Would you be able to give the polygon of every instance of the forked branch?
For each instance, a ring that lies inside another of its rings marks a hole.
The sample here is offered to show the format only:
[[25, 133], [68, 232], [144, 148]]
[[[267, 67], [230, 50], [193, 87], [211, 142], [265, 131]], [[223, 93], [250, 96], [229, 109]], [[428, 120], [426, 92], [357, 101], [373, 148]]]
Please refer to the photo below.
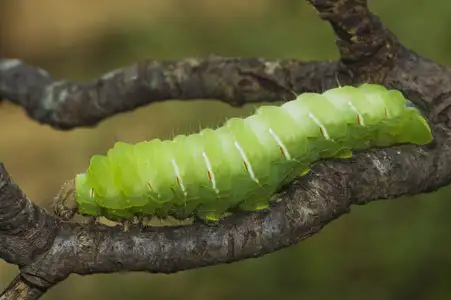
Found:
[[309, 0], [322, 18], [330, 22], [336, 34], [341, 60], [334, 62], [300, 62], [293, 60], [268, 61], [264, 59], [238, 59], [214, 57], [167, 62], [147, 61], [112, 72], [88, 84], [79, 84], [66, 81], [54, 81], [47, 72], [17, 60], [2, 60], [0, 64], [0, 97], [22, 106], [34, 120], [63, 130], [83, 126], [92, 126], [110, 116], [158, 101], [173, 99], [218, 99], [237, 106], [253, 102], [278, 100], [292, 97], [291, 90], [298, 92], [309, 91], [319, 92], [337, 86], [337, 81], [343, 84], [371, 82], [402, 90], [410, 99], [422, 108], [434, 124], [435, 142], [425, 147], [406, 146], [361, 153], [348, 161], [333, 160], [319, 163], [310, 174], [295, 181], [277, 196], [279, 202], [266, 214], [238, 214], [225, 219], [216, 228], [200, 224], [167, 228], [148, 228], [142, 231], [123, 232], [121, 228], [74, 223], [64, 223], [33, 204], [12, 181], [3, 164], [0, 164], [0, 257], [20, 267], [21, 272], [2, 295], [0, 299], [38, 299], [48, 289], [72, 274], [113, 273], [121, 270], [171, 273], [183, 270], [257, 257], [294, 244], [314, 234], [331, 221], [348, 212], [352, 204], [363, 204], [369, 201], [430, 192], [449, 184], [451, 178], [451, 69], [437, 64], [403, 47], [392, 33], [385, 28], [378, 18], [368, 11], [366, 0]]

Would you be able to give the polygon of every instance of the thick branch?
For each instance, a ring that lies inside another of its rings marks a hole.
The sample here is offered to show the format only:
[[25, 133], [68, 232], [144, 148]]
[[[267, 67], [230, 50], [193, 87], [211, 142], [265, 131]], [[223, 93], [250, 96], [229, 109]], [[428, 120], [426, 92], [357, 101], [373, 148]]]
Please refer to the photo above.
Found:
[[21, 267], [31, 263], [36, 256], [47, 250], [58, 232], [55, 231], [55, 223], [53, 219], [45, 217], [45, 211], [41, 209], [28, 200], [17, 185], [12, 182], [0, 161], [0, 257], [6, 261], [13, 263]]

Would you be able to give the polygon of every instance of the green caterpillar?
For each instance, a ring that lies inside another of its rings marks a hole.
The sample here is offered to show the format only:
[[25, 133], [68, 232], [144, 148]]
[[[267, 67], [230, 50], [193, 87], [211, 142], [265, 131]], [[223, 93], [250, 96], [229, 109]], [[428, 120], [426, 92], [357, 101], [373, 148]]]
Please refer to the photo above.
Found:
[[68, 220], [76, 213], [89, 216], [102, 216], [114, 221], [128, 220], [138, 216], [144, 217], [157, 216], [162, 218], [170, 216], [180, 220], [194, 216], [203, 220], [217, 222], [232, 210], [259, 211], [268, 209], [271, 196], [283, 185], [298, 176], [306, 174], [313, 163], [326, 158], [345, 158], [353, 156], [351, 151], [409, 143], [421, 145], [429, 143], [432, 139], [430, 127], [417, 109], [398, 90], [388, 90], [382, 85], [364, 84], [358, 87], [347, 86], [331, 89], [321, 94], [305, 93], [280, 106], [261, 106], [255, 114], [246, 118], [233, 118], [217, 129], [205, 129], [196, 134], [176, 136], [173, 140], [162, 141], [158, 139], [138, 143], [134, 145], [119, 142], [105, 155], [92, 156], [87, 172], [76, 176], [70, 183], [72, 189], [58, 197], [55, 213]]

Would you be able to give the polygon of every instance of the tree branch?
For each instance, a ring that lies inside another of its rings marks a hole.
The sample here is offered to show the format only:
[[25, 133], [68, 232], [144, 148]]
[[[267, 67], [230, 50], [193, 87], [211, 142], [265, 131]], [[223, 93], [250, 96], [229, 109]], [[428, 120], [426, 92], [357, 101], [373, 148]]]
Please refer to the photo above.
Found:
[[343, 85], [369, 81], [400, 89], [429, 115], [433, 123], [435, 142], [423, 147], [403, 146], [360, 153], [350, 160], [332, 160], [318, 163], [310, 174], [296, 180], [277, 196], [278, 203], [266, 214], [240, 213], [224, 220], [217, 227], [209, 227], [202, 224], [125, 232], [119, 227], [62, 222], [35, 206], [11, 180], [4, 166], [0, 162], [0, 258], [20, 266], [21, 273], [1, 296], [16, 295], [20, 299], [37, 299], [48, 289], [73, 273], [81, 274], [108, 273], [127, 270], [168, 273], [260, 256], [294, 244], [314, 234], [331, 221], [348, 212], [352, 204], [363, 204], [370, 201], [433, 191], [451, 183], [451, 70], [422, 57], [402, 46], [396, 39], [368, 9], [364, 0], [309, 0], [317, 9], [321, 17], [331, 23], [336, 33], [341, 59], [336, 62], [321, 62], [303, 63], [292, 60], [268, 61], [261, 59], [236, 59], [215, 57], [167, 62], [146, 61], [108, 74], [90, 84], [77, 84], [66, 81], [56, 82], [44, 71], [15, 60], [2, 60], [0, 66], [0, 96], [24, 107], [33, 119], [60, 129], [68, 129], [81, 126], [91, 126], [108, 117], [149, 103], [171, 99], [192, 99], [211, 98], [223, 100], [232, 105], [289, 98], [292, 90], [318, 92], [336, 86], [336, 79]]
[[25, 299], [30, 300], [39, 299], [45, 292], [44, 290], [40, 290], [39, 288], [27, 283], [19, 274], [10, 284], [0, 296], [0, 300], [21, 299]]
[[262, 59], [242, 59], [211, 56], [205, 59], [192, 58], [179, 61], [143, 61], [108, 73], [90, 83], [80, 84], [64, 80], [54, 81], [47, 72], [39, 68], [30, 66], [19, 60], [12, 59], [0, 60], [0, 95], [25, 108], [31, 118], [59, 129], [70, 129], [82, 126], [91, 126], [108, 117], [156, 102], [172, 99], [216, 99], [221, 100], [233, 106], [242, 106], [243, 104], [266, 101], [280, 101], [283, 97], [293, 98], [292, 87], [299, 91], [323, 90], [325, 82], [329, 86], [336, 84], [335, 75], [335, 62], [318, 62], [304, 63], [292, 60], [269, 61]]

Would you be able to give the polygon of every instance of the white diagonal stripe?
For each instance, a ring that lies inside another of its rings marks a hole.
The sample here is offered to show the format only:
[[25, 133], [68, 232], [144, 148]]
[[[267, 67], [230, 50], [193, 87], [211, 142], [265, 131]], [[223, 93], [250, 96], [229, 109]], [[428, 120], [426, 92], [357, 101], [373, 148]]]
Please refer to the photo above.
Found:
[[324, 135], [327, 140], [330, 140], [330, 137], [328, 133], [326, 128], [324, 126], [314, 114], [310, 112], [309, 115], [310, 118], [321, 128]]
[[274, 132], [272, 128], [270, 128], [269, 131], [272, 136], [279, 146], [283, 151], [283, 153], [287, 160], [291, 160], [291, 156], [286, 147], [278, 135]]
[[208, 171], [211, 177], [212, 187], [218, 195], [219, 191], [217, 188], [216, 183], [215, 176], [213, 172], [211, 163], [205, 151], [203, 151], [202, 154], [203, 157]]
[[174, 170], [174, 171], [178, 179], [179, 184], [182, 191], [185, 196], [187, 196], [187, 192], [182, 179], [179, 168], [175, 159], [173, 159], [171, 160]]
[[240, 144], [236, 141], [233, 143], [240, 153], [241, 156], [243, 160], [246, 164], [247, 168], [247, 170], [251, 178], [254, 182], [259, 183], [259, 181], [256, 177], [254, 173], [253, 169], [244, 151]]

